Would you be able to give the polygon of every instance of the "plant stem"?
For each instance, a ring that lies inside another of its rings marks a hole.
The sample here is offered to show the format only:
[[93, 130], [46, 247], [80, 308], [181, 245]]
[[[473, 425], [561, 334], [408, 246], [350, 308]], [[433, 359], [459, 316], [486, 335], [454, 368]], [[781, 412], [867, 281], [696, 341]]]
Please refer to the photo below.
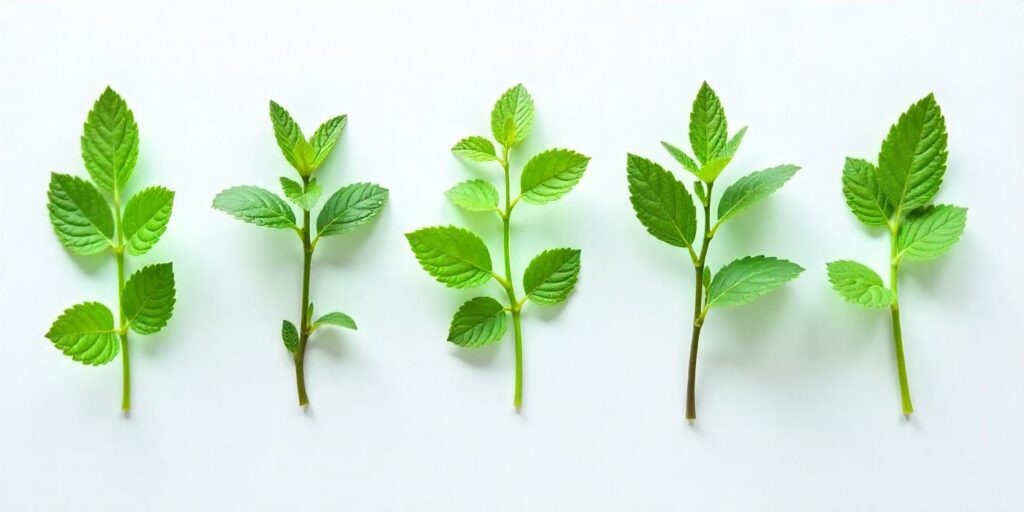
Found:
[[115, 183], [113, 195], [113, 200], [115, 212], [115, 225], [117, 240], [117, 244], [114, 248], [115, 257], [117, 266], [117, 295], [119, 323], [118, 327], [121, 348], [122, 370], [122, 411], [127, 414], [131, 408], [131, 392], [130, 363], [127, 325], [122, 306], [122, 297], [125, 281], [124, 237], [121, 212], [120, 195]]
[[898, 251], [898, 236], [899, 224], [894, 224], [891, 233], [891, 249], [890, 288], [894, 297], [894, 301], [890, 307], [898, 373], [901, 395], [901, 402], [903, 414], [908, 417], [912, 414], [913, 410], [908, 380], [903, 346], [899, 304], [898, 299], [898, 268], [899, 264]]
[[[303, 221], [302, 236], [304, 260], [302, 288], [302, 296], [300, 308], [300, 338], [293, 355], [295, 366], [299, 405], [305, 408], [308, 404], [308, 397], [306, 391], [304, 373], [304, 357], [310, 330], [308, 310], [311, 267], [311, 263], [313, 252], [310, 236], [310, 211], [303, 209]], [[304, 187], [308, 187], [309, 177], [303, 177]]]
[[506, 146], [503, 150], [502, 166], [504, 171], [505, 197], [505, 208], [502, 216], [503, 226], [503, 244], [505, 279], [504, 287], [510, 302], [510, 307], [512, 315], [515, 341], [515, 356], [516, 360], [515, 381], [514, 406], [516, 410], [520, 410], [522, 403], [523, 361], [522, 352], [522, 332], [520, 314], [521, 309], [515, 293], [511, 269], [510, 248], [510, 231], [511, 217], [513, 206], [510, 189], [509, 151]]
[[710, 243], [713, 237], [710, 227], [711, 219], [710, 208], [713, 183], [708, 183], [706, 194], [707, 201], [703, 204], [704, 220], [703, 240], [700, 255], [695, 265], [695, 290], [693, 323], [688, 368], [686, 399], [686, 408], [685, 419], [692, 423], [696, 418], [695, 393], [696, 366], [700, 335], [703, 323], [703, 275]]

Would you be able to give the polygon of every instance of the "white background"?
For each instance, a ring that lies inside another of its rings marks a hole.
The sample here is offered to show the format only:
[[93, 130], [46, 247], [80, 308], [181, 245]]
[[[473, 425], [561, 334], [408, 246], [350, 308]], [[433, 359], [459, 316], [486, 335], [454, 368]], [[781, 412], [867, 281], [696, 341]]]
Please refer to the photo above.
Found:
[[[2, 308], [0, 344], [0, 510], [32, 510], [923, 510], [1023, 510], [1024, 502], [1021, 293], [1022, 86], [1022, 2], [670, 2], [527, 1], [303, 2], [291, 7], [245, 2], [5, 2], [2, 9]], [[444, 342], [451, 313], [468, 297], [501, 290], [454, 291], [441, 287], [419, 269], [401, 233], [423, 226], [452, 223], [483, 232], [498, 257], [499, 223], [457, 212], [442, 195], [453, 183], [473, 177], [497, 178], [496, 170], [459, 163], [448, 150], [461, 136], [489, 135], [489, 111], [502, 91], [520, 81], [533, 93], [538, 111], [534, 132], [514, 161], [556, 145], [594, 157], [580, 186], [558, 203], [518, 208], [512, 237], [515, 273], [541, 249], [568, 245], [583, 249], [582, 280], [567, 306], [525, 311], [525, 406], [519, 415], [512, 411], [513, 358], [511, 336], [492, 348], [466, 352]], [[115, 304], [113, 257], [74, 258], [57, 243], [48, 222], [45, 191], [51, 170], [85, 175], [78, 140], [87, 110], [108, 83], [126, 97], [141, 127], [141, 156], [129, 190], [160, 183], [178, 192], [169, 230], [153, 251], [128, 265], [174, 260], [179, 301], [170, 327], [153, 337], [133, 336], [134, 409], [129, 419], [119, 413], [120, 361], [98, 368], [76, 365], [42, 337], [61, 310], [86, 299]], [[722, 97], [732, 129], [751, 126], [739, 155], [721, 181], [783, 162], [804, 166], [788, 186], [721, 230], [709, 258], [715, 266], [751, 252], [791, 258], [809, 270], [781, 291], [746, 307], [716, 311], [709, 317], [700, 353], [697, 426], [682, 421], [693, 271], [684, 252], [655, 240], [637, 223], [627, 199], [624, 153], [632, 151], [672, 165], [659, 140], [684, 144], [690, 102], [705, 78]], [[908, 423], [900, 413], [888, 314], [843, 304], [826, 283], [824, 262], [849, 257], [885, 269], [886, 238], [859, 225], [842, 200], [839, 176], [845, 155], [874, 158], [889, 126], [908, 105], [933, 90], [947, 117], [950, 163], [938, 200], [970, 207], [967, 235], [951, 253], [935, 263], [906, 265], [901, 287], [910, 378], [917, 412]], [[215, 193], [237, 183], [277, 189], [277, 176], [290, 173], [274, 142], [266, 104], [271, 97], [288, 107], [307, 132], [332, 115], [349, 113], [349, 128], [320, 176], [327, 189], [368, 179], [391, 188], [392, 200], [379, 222], [357, 234], [324, 241], [315, 258], [312, 296], [320, 310], [341, 309], [356, 318], [361, 330], [317, 332], [306, 359], [312, 407], [304, 413], [296, 404], [292, 364], [279, 339], [279, 324], [298, 310], [302, 255], [293, 234], [245, 225], [209, 208]]]

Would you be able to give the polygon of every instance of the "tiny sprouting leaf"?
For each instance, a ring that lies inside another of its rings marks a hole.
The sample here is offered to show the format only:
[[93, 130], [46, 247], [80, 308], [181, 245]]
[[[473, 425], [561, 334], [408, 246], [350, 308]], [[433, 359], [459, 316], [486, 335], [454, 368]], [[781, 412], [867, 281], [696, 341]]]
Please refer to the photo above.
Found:
[[381, 213], [389, 198], [389, 191], [381, 186], [370, 183], [357, 183], [343, 187], [336, 192], [326, 201], [317, 218], [317, 226], [318, 236], [330, 236], [344, 234], [369, 223]]
[[144, 189], [131, 198], [126, 205], [123, 214], [123, 228], [125, 239], [126, 249], [130, 254], [139, 255], [146, 253], [156, 244], [165, 231], [172, 212], [173, 202], [175, 193], [163, 187], [155, 186]]
[[462, 182], [447, 191], [445, 194], [453, 204], [468, 211], [480, 212], [493, 211], [497, 210], [499, 197], [497, 189], [489, 182], [477, 179]]
[[805, 269], [787, 260], [761, 256], [753, 256], [735, 260], [720, 269], [714, 276], [708, 289], [708, 307], [721, 307], [741, 305], [773, 291], [796, 277]]
[[729, 139], [718, 158], [722, 159], [726, 158], [731, 159], [734, 157], [740, 146], [747, 130], [747, 126], [744, 126]]
[[491, 141], [481, 136], [471, 136], [461, 140], [452, 148], [452, 152], [463, 159], [475, 162], [482, 162], [497, 161], [498, 159], [495, 148]]
[[286, 198], [294, 204], [304, 210], [312, 210], [318, 202], [323, 190], [322, 187], [315, 178], [310, 179], [309, 183], [303, 189], [303, 185], [286, 177], [280, 177], [281, 188]]
[[96, 101], [85, 122], [81, 143], [82, 156], [87, 170], [95, 183], [107, 191], [118, 192], [123, 190], [132, 173], [137, 161], [139, 140], [138, 128], [132, 112], [122, 98], [108, 86]]
[[879, 154], [878, 181], [889, 202], [898, 211], [906, 212], [928, 204], [939, 190], [947, 162], [947, 136], [944, 117], [934, 95], [930, 94], [911, 106], [890, 129]]
[[299, 342], [299, 335], [296, 327], [290, 320], [283, 320], [281, 330], [281, 335], [284, 346], [288, 351], [293, 353], [297, 347]]
[[171, 262], [146, 266], [135, 272], [125, 284], [121, 299], [122, 311], [132, 330], [145, 335], [156, 333], [165, 327], [172, 315], [175, 302], [175, 285], [173, 271]]
[[694, 191], [699, 200], [701, 205], [705, 205], [709, 204], [704, 182], [697, 180], [693, 182]]
[[925, 261], [934, 259], [949, 251], [961, 237], [965, 228], [967, 213], [966, 208], [949, 205], [936, 205], [923, 208], [912, 212], [901, 226], [898, 236], [898, 257], [913, 261]]
[[292, 156], [294, 160], [294, 164], [296, 169], [300, 175], [306, 177], [311, 176], [316, 169], [314, 152], [312, 147], [309, 142], [304, 139], [298, 138], [292, 152]]
[[276, 141], [279, 147], [289, 164], [298, 170], [299, 168], [293, 153], [298, 140], [306, 140], [298, 124], [294, 121], [289, 112], [274, 101], [270, 101], [270, 115], [272, 122]]
[[214, 208], [229, 214], [242, 221], [256, 225], [274, 228], [286, 228], [297, 229], [294, 213], [289, 205], [278, 196], [262, 188], [251, 186], [236, 186], [223, 191], [216, 196], [213, 202]]
[[586, 169], [590, 158], [571, 150], [563, 149], [551, 149], [538, 154], [528, 161], [523, 169], [521, 177], [521, 191], [524, 201], [535, 204], [544, 204], [558, 199], [566, 194], [578, 183]]
[[74, 306], [64, 311], [53, 324], [45, 336], [62, 352], [76, 361], [89, 365], [100, 365], [110, 362], [119, 352], [119, 338], [114, 326], [113, 313], [105, 306], [97, 302], [85, 302]]
[[893, 212], [891, 207], [878, 185], [878, 169], [871, 163], [865, 160], [852, 158], [847, 158], [843, 170], [843, 191], [847, 204], [855, 216], [862, 222], [868, 225], [877, 226], [886, 225]]
[[690, 117], [689, 134], [692, 149], [698, 161], [702, 164], [706, 164], [716, 159], [725, 147], [728, 138], [727, 123], [724, 110], [717, 95], [705, 81], [701, 87], [694, 101]]
[[354, 330], [358, 330], [355, 321], [347, 314], [340, 312], [331, 312], [320, 317], [313, 325], [316, 327], [323, 325], [329, 325], [342, 327]]
[[741, 178], [726, 189], [721, 198], [718, 210], [718, 223], [722, 222], [742, 212], [768, 196], [783, 186], [800, 168], [794, 165], [782, 165], [764, 170], [755, 172]]
[[723, 157], [707, 163], [701, 167], [697, 175], [703, 182], [710, 183], [715, 181], [731, 161], [731, 157]]
[[630, 199], [638, 219], [653, 236], [673, 246], [686, 247], [692, 244], [696, 229], [696, 212], [692, 197], [683, 184], [670, 173], [654, 162], [630, 153], [627, 157], [627, 175], [629, 183]]
[[313, 323], [314, 303], [311, 301], [308, 306], [306, 310], [306, 316], [307, 324], [310, 325]]
[[528, 299], [535, 303], [544, 305], [555, 304], [565, 301], [574, 288], [580, 272], [580, 249], [560, 248], [543, 251], [531, 261], [524, 273], [523, 280], [524, 291]]
[[480, 347], [500, 339], [505, 333], [507, 326], [507, 314], [505, 308], [502, 304], [490, 297], [477, 297], [466, 302], [458, 309], [453, 318], [449, 330], [448, 341], [462, 347]]
[[497, 141], [506, 147], [512, 147], [525, 139], [531, 130], [534, 120], [535, 113], [533, 100], [526, 89], [521, 83], [504, 92], [496, 103], [492, 111], [491, 118], [492, 133]]
[[55, 232], [61, 244], [79, 254], [93, 254], [109, 248], [113, 245], [114, 229], [114, 219], [108, 202], [89, 181], [66, 174], [52, 173], [48, 193], [48, 207], [50, 219]]
[[699, 176], [700, 166], [687, 154], [682, 150], [667, 142], [663, 141], [660, 143], [669, 153], [674, 159], [682, 165], [684, 169], [690, 172], [696, 176]]
[[315, 132], [309, 141], [313, 155], [313, 168], [319, 168], [327, 158], [337, 143], [347, 123], [347, 115], [342, 115], [333, 118], [323, 123]]
[[470, 231], [452, 226], [423, 228], [405, 235], [417, 259], [423, 268], [438, 281], [451, 288], [472, 288], [486, 283], [492, 276], [492, 265], [489, 251], [481, 239]]
[[895, 300], [893, 292], [885, 287], [882, 279], [875, 271], [860, 263], [849, 260], [841, 260], [828, 263], [827, 267], [828, 277], [834, 290], [846, 301], [868, 308], [882, 308], [890, 306]]
[[702, 284], [706, 291], [710, 286], [712, 278], [712, 273], [709, 265], [705, 265], [702, 272]]

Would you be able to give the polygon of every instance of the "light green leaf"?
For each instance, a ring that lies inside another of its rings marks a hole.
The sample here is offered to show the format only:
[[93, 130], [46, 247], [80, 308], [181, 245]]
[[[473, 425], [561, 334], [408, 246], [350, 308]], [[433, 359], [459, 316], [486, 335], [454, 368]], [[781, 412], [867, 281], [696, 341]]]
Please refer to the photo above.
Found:
[[82, 155], [87, 170], [94, 182], [104, 189], [110, 191], [122, 191], [130, 177], [137, 161], [139, 140], [138, 129], [133, 114], [123, 99], [108, 86], [94, 104], [93, 109], [89, 112], [81, 140]]
[[317, 203], [322, 193], [322, 187], [315, 178], [311, 179], [304, 189], [302, 184], [285, 177], [280, 177], [280, 182], [284, 193], [287, 199], [304, 210], [312, 210]]
[[654, 162], [632, 154], [627, 154], [627, 177], [629, 182], [630, 200], [639, 220], [653, 236], [673, 246], [684, 247], [692, 245], [696, 229], [696, 212], [691, 195], [673, 175]]
[[702, 166], [697, 175], [702, 181], [709, 183], [714, 182], [717, 178], [724, 170], [731, 161], [731, 157], [726, 157], [714, 160]]
[[869, 308], [882, 308], [890, 306], [895, 300], [894, 294], [885, 286], [881, 277], [869, 267], [854, 261], [846, 260], [842, 260], [827, 263], [828, 276], [833, 288], [842, 298], [848, 302]]
[[298, 124], [294, 121], [289, 112], [274, 101], [270, 101], [270, 115], [272, 122], [276, 141], [279, 147], [286, 159], [293, 168], [300, 169], [294, 155], [294, 150], [298, 140], [306, 141]]
[[125, 206], [123, 224], [126, 248], [128, 252], [134, 255], [140, 255], [146, 253], [155, 245], [166, 230], [167, 224], [171, 215], [175, 193], [163, 187], [156, 186], [144, 189], [131, 198]]
[[312, 146], [304, 139], [299, 138], [292, 151], [292, 155], [294, 159], [294, 165], [296, 169], [301, 176], [308, 177], [316, 170], [315, 157]]
[[862, 222], [868, 225], [879, 226], [886, 225], [892, 213], [892, 209], [878, 185], [878, 169], [871, 163], [861, 159], [847, 158], [843, 170], [843, 192], [849, 207], [855, 216]]
[[965, 228], [967, 212], [966, 208], [949, 205], [929, 206], [911, 213], [900, 227], [898, 238], [899, 253], [896, 257], [916, 261], [925, 261], [934, 259], [949, 251], [960, 238]]
[[417, 259], [425, 270], [438, 281], [451, 288], [472, 288], [486, 283], [492, 276], [492, 264], [488, 249], [481, 239], [467, 230], [451, 226], [445, 227], [427, 227], [405, 235]]
[[533, 101], [523, 84], [518, 84], [504, 93], [496, 103], [492, 111], [491, 118], [492, 133], [497, 141], [506, 147], [511, 147], [525, 139], [532, 128], [535, 114]]
[[929, 203], [940, 187], [947, 162], [947, 136], [944, 118], [933, 94], [930, 94], [910, 107], [891, 128], [882, 146], [879, 156], [878, 180], [880, 187], [895, 210], [906, 212]]
[[498, 161], [495, 148], [491, 141], [483, 137], [477, 136], [472, 136], [461, 140], [452, 148], [452, 152], [456, 155], [467, 160], [477, 162], [481, 162]]
[[704, 205], [708, 204], [708, 199], [705, 187], [703, 181], [697, 180], [693, 182], [694, 191], [699, 201], [699, 204]]
[[690, 117], [689, 134], [691, 145], [696, 157], [701, 164], [706, 164], [716, 159], [725, 147], [728, 137], [727, 123], [724, 111], [719, 99], [715, 93], [705, 81], [699, 90], [693, 105]]
[[347, 123], [347, 115], [342, 115], [333, 118], [322, 124], [316, 131], [310, 140], [310, 144], [313, 154], [313, 168], [319, 168], [327, 158], [340, 138]]
[[483, 180], [475, 179], [460, 183], [446, 192], [445, 194], [453, 204], [469, 211], [479, 212], [490, 211], [495, 211], [499, 200], [498, 192], [492, 183]]
[[156, 333], [165, 327], [172, 315], [175, 299], [175, 286], [172, 263], [164, 263], [144, 267], [133, 274], [125, 284], [121, 300], [123, 313], [132, 330], [145, 335]]
[[535, 204], [544, 204], [558, 199], [566, 194], [578, 183], [586, 169], [590, 158], [571, 150], [563, 149], [551, 149], [538, 154], [529, 160], [523, 169], [521, 177], [521, 193], [525, 201]]
[[720, 223], [742, 212], [768, 196], [783, 186], [800, 168], [794, 165], [783, 165], [752, 173], [742, 178], [726, 189], [720, 201], [718, 211], [718, 222]]
[[50, 219], [55, 232], [61, 244], [79, 254], [93, 254], [107, 249], [113, 245], [114, 227], [113, 215], [106, 200], [92, 184], [86, 180], [65, 174], [52, 173], [48, 193], [48, 207]]
[[389, 198], [389, 190], [372, 183], [355, 183], [341, 188], [328, 199], [318, 215], [317, 222], [318, 236], [330, 236], [344, 234], [369, 223], [381, 213]]
[[531, 261], [524, 273], [523, 280], [524, 291], [528, 299], [535, 303], [544, 305], [561, 303], [566, 300], [577, 282], [580, 270], [580, 249], [561, 248], [548, 250], [541, 253]]
[[662, 141], [661, 144], [670, 154], [674, 159], [682, 165], [684, 169], [692, 173], [696, 176], [699, 176], [700, 166], [687, 154], [682, 150], [667, 142]]
[[314, 329], [323, 325], [329, 325], [342, 327], [354, 330], [358, 330], [355, 321], [347, 314], [339, 312], [331, 312], [320, 317], [314, 324]]
[[729, 139], [718, 158], [723, 159], [727, 158], [732, 159], [739, 148], [747, 131], [747, 127], [744, 126]]
[[797, 277], [804, 269], [790, 261], [764, 256], [754, 256], [735, 260], [722, 268], [716, 273], [708, 289], [708, 307], [721, 307], [742, 305], [777, 289], [787, 282]]
[[448, 337], [448, 341], [462, 347], [470, 348], [483, 346], [500, 339], [505, 333], [507, 326], [507, 316], [504, 306], [492, 298], [488, 297], [478, 297], [465, 302], [455, 314], [451, 323]]
[[285, 347], [289, 352], [294, 352], [298, 345], [299, 341], [299, 335], [296, 326], [288, 320], [283, 320], [282, 324], [281, 333], [282, 340]]
[[216, 196], [213, 202], [214, 208], [229, 214], [240, 220], [257, 225], [274, 228], [288, 228], [297, 229], [294, 213], [289, 205], [278, 196], [262, 188], [251, 186], [236, 186], [223, 191]]
[[95, 302], [86, 302], [74, 306], [66, 310], [53, 324], [45, 336], [62, 352], [76, 361], [89, 365], [101, 365], [110, 362], [119, 352], [119, 339], [114, 327], [114, 320], [111, 312], [105, 305]]

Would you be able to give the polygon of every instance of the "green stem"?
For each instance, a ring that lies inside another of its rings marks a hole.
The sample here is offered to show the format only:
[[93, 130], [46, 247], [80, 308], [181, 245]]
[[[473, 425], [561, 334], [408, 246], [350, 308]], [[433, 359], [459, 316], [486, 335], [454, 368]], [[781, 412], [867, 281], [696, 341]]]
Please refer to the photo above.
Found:
[[[304, 260], [302, 288], [302, 298], [300, 306], [300, 338], [293, 355], [295, 366], [299, 405], [305, 408], [308, 404], [308, 398], [306, 390], [304, 374], [304, 360], [307, 343], [310, 332], [309, 318], [308, 312], [311, 266], [313, 251], [310, 236], [310, 214], [309, 210], [303, 210], [303, 223], [302, 236]], [[303, 177], [304, 186], [308, 186], [308, 178]]]
[[899, 225], [894, 223], [891, 233], [891, 247], [890, 288], [894, 297], [894, 301], [890, 307], [894, 340], [903, 414], [908, 417], [913, 413], [913, 407], [909, 388], [903, 344], [898, 297], [898, 269], [899, 265], [898, 250], [898, 242], [897, 238]]
[[515, 356], [516, 360], [515, 381], [514, 406], [516, 410], [520, 410], [522, 403], [523, 363], [522, 350], [522, 331], [520, 315], [521, 307], [515, 293], [511, 269], [510, 246], [510, 234], [511, 216], [514, 204], [511, 198], [510, 186], [509, 151], [506, 146], [503, 150], [503, 157], [501, 161], [504, 172], [505, 196], [505, 208], [502, 216], [503, 226], [503, 246], [505, 277], [504, 287], [510, 303], [510, 309], [512, 313], [515, 342]]
[[695, 291], [693, 323], [688, 368], [686, 396], [686, 406], [685, 419], [689, 422], [693, 422], [696, 418], [695, 391], [696, 370], [699, 341], [704, 319], [703, 312], [703, 274], [710, 243], [713, 237], [710, 225], [711, 221], [710, 206], [713, 183], [708, 183], [706, 193], [707, 201], [703, 204], [704, 220], [703, 240], [700, 254], [695, 265]]
[[114, 248], [115, 257], [117, 265], [117, 294], [119, 325], [118, 324], [121, 349], [122, 369], [122, 411], [128, 413], [131, 408], [131, 392], [130, 363], [128, 337], [128, 328], [122, 305], [122, 294], [124, 289], [125, 279], [124, 235], [122, 225], [120, 195], [115, 185], [113, 199], [115, 214], [115, 225], [117, 240], [117, 244]]

